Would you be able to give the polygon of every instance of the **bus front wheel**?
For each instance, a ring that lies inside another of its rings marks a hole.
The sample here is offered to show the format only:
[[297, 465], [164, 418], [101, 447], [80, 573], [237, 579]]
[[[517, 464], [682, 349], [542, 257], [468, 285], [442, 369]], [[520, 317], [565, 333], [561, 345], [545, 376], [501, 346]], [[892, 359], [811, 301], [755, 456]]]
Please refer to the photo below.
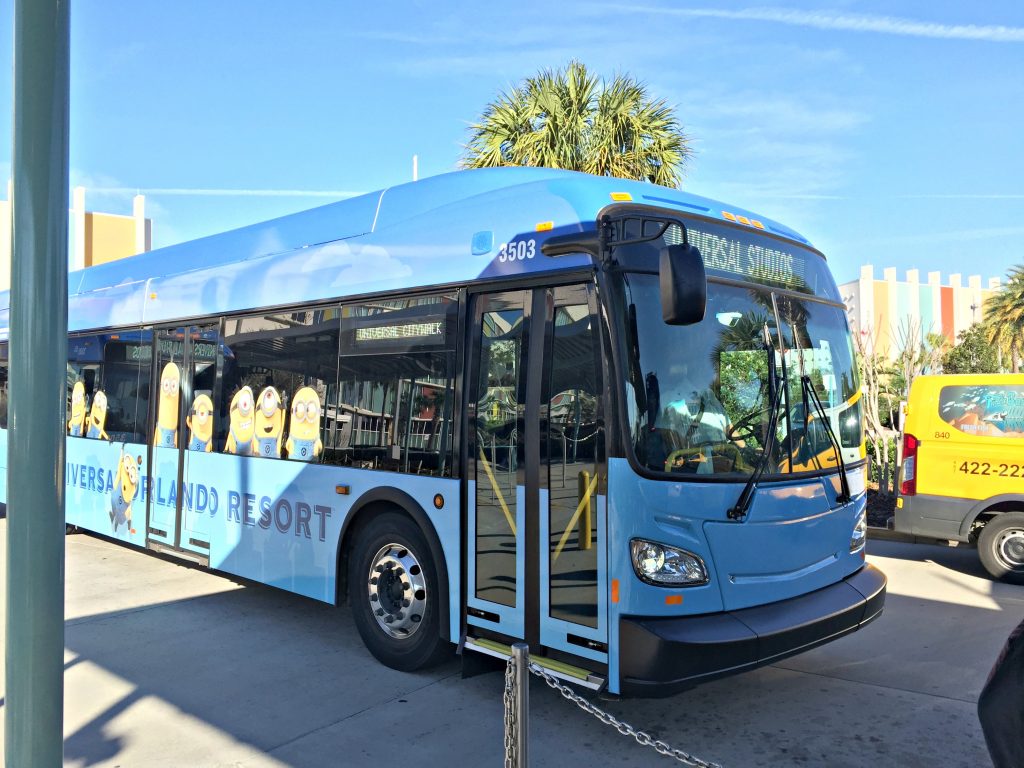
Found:
[[995, 516], [986, 523], [978, 539], [979, 556], [984, 567], [992, 577], [1011, 583], [1024, 584], [1024, 513], [1016, 512], [1007, 512]]
[[441, 658], [448, 645], [440, 635], [440, 617], [438, 611], [438, 580], [426, 539], [417, 524], [406, 516], [396, 512], [376, 513], [357, 533], [348, 560], [348, 595], [356, 626], [364, 643], [373, 656], [389, 667], [403, 671], [411, 671], [428, 666]]

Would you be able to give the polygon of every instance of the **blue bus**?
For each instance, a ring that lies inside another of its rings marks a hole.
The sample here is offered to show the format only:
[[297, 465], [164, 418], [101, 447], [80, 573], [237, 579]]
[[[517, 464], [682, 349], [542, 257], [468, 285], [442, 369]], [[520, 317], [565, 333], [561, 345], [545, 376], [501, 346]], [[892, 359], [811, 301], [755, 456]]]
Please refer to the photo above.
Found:
[[[333, 604], [347, 603], [368, 650], [389, 667], [412, 671], [458, 649], [506, 658], [511, 642], [526, 641], [536, 662], [581, 685], [623, 695], [663, 696], [712, 678], [764, 665], [854, 631], [882, 613], [886, 578], [865, 561], [865, 472], [858, 378], [845, 311], [824, 258], [798, 233], [766, 218], [675, 189], [557, 170], [518, 168], [458, 172], [407, 184], [70, 274], [65, 517], [69, 525]], [[7, 297], [0, 294], [0, 454], [6, 463]]]

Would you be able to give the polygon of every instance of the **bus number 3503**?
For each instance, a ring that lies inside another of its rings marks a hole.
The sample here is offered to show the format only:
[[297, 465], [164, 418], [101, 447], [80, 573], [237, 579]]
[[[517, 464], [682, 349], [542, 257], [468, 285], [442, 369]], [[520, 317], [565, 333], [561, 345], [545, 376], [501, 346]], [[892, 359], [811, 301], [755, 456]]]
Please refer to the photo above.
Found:
[[536, 240], [531, 238], [527, 240], [513, 241], [506, 243], [502, 243], [499, 250], [498, 261], [501, 262], [521, 261], [534, 258], [536, 253]]

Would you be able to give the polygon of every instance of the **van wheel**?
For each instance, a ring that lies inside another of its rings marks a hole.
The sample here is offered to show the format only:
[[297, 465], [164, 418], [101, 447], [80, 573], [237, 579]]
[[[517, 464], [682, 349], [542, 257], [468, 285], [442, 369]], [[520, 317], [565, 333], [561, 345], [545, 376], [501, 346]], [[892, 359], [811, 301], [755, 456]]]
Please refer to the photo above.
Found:
[[438, 579], [426, 539], [416, 523], [401, 513], [385, 512], [377, 514], [357, 532], [348, 561], [348, 595], [356, 626], [367, 649], [383, 664], [400, 671], [412, 671], [436, 663], [450, 648], [440, 635], [440, 617], [438, 611]]
[[1024, 513], [1010, 512], [997, 515], [986, 523], [978, 539], [979, 556], [984, 567], [992, 577], [1009, 583], [1024, 584]]

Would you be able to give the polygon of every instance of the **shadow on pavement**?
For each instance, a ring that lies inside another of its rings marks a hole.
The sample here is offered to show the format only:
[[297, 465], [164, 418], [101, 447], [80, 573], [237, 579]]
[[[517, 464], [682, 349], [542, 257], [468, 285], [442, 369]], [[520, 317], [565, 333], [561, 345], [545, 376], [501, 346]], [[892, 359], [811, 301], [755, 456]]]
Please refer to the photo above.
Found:
[[[65, 740], [65, 760], [85, 767], [109, 760], [122, 750], [124, 723], [112, 724], [136, 703], [154, 697], [238, 740], [266, 752], [294, 739], [457, 671], [453, 663], [425, 673], [404, 674], [382, 667], [363, 648], [347, 611], [265, 587], [248, 588], [71, 620], [66, 625], [66, 649], [78, 655], [77, 663], [88, 661], [135, 687], [124, 699], [107, 701], [96, 691], [96, 701], [107, 708]], [[164, 764], [173, 754], [181, 757], [177, 764], [199, 764], [197, 757], [181, 752], [180, 728], [164, 722], [141, 723], [136, 719], [132, 728], [153, 741], [153, 757]]]
[[141, 694], [135, 692], [124, 697], [108, 708], [84, 727], [65, 739], [64, 744], [64, 761], [80, 761], [81, 766], [95, 765], [103, 761], [114, 760], [124, 747], [125, 741], [123, 737], [113, 735], [108, 732], [108, 726], [114, 718], [124, 713], [141, 698]]
[[917, 562], [931, 562], [941, 567], [967, 575], [990, 580], [979, 559], [976, 547], [969, 545], [948, 546], [939, 544], [893, 542], [880, 540], [871, 540], [868, 544], [868, 554]]
[[[233, 757], [208, 750], [241, 742], [269, 755], [264, 763], [289, 766], [382, 765], [394, 758], [393, 727], [418, 728], [414, 764], [480, 764], [501, 759], [500, 676], [459, 680], [454, 660], [428, 672], [406, 674], [383, 667], [364, 650], [347, 611], [264, 587], [252, 587], [73, 620], [67, 624], [67, 649], [134, 687], [122, 698], [94, 693], [102, 712], [65, 739], [65, 759], [74, 765], [127, 764], [120, 753], [144, 740], [146, 753], [156, 764], [217, 765]], [[861, 632], [769, 668], [711, 683], [668, 700], [628, 700], [601, 704], [618, 716], [664, 740], [729, 765], [929, 766], [986, 764], [987, 755], [974, 711], [977, 695], [1007, 631], [1020, 619], [1002, 611], [892, 595], [881, 618]], [[534, 682], [531, 718], [535, 765], [637, 764], [654, 757]], [[202, 722], [165, 717], [170, 708]]]

